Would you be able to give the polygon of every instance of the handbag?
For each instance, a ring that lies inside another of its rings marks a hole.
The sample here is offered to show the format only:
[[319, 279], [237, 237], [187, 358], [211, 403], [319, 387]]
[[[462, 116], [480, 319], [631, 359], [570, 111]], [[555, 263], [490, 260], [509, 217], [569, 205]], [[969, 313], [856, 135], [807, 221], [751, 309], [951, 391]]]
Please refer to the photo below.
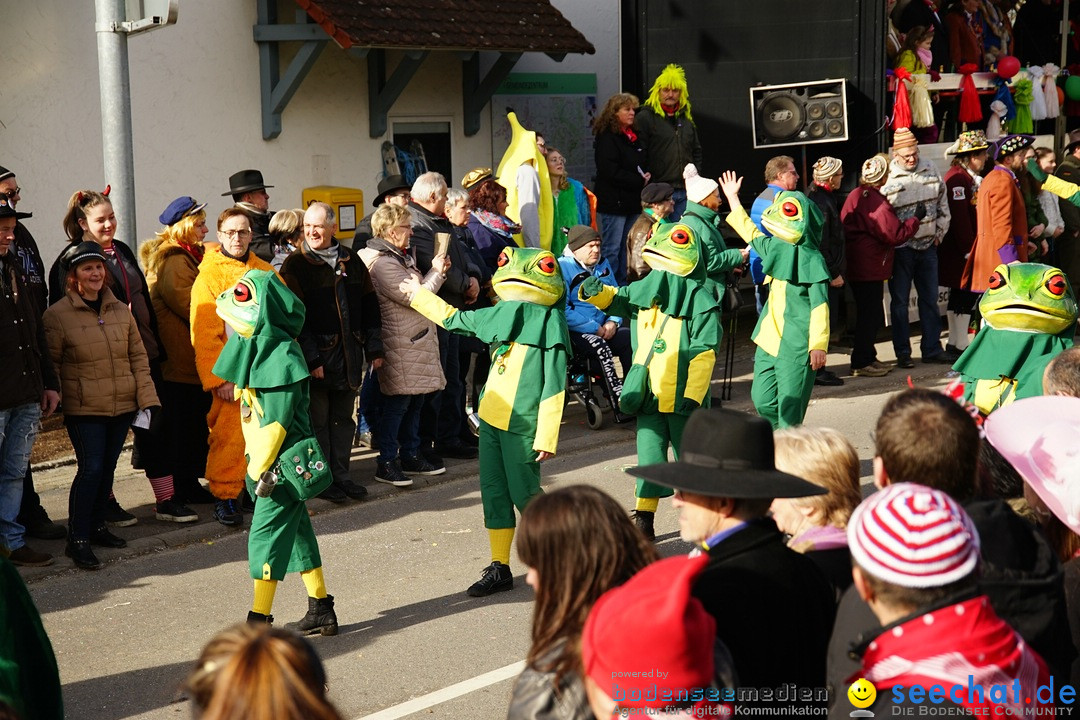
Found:
[[623, 379], [623, 386], [619, 398], [619, 412], [626, 414], [637, 414], [652, 394], [649, 384], [648, 369], [656, 349], [658, 341], [661, 337], [665, 326], [670, 316], [665, 315], [643, 364], [633, 363]]
[[332, 481], [331, 471], [321, 448], [315, 437], [308, 437], [299, 441], [279, 456], [278, 476], [283, 480], [287, 492], [296, 500], [305, 501], [318, 495], [328, 487]]

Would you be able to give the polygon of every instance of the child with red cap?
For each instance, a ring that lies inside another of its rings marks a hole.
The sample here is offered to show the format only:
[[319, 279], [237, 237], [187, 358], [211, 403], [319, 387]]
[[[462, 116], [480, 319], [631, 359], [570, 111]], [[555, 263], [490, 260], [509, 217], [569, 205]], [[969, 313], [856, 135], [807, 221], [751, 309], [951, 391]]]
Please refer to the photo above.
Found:
[[[624, 584], [602, 595], [592, 609], [584, 627], [581, 646], [586, 693], [596, 718], [603, 720], [632, 713], [652, 717], [718, 717], [731, 712], [719, 704], [721, 691], [714, 683], [714, 655], [715, 621], [691, 593], [693, 582], [707, 562], [706, 555], [693, 557], [672, 557], [649, 565]], [[720, 668], [723, 677], [730, 677], [731, 667]]]

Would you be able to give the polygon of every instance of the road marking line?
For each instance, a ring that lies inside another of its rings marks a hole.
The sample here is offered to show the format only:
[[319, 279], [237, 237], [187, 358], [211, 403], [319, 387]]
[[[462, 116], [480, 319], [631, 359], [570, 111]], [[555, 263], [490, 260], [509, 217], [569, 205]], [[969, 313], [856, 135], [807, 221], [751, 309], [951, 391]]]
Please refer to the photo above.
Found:
[[357, 718], [357, 720], [396, 720], [502, 681], [520, 674], [525, 666], [525, 661], [520, 661], [474, 677], [378, 712]]

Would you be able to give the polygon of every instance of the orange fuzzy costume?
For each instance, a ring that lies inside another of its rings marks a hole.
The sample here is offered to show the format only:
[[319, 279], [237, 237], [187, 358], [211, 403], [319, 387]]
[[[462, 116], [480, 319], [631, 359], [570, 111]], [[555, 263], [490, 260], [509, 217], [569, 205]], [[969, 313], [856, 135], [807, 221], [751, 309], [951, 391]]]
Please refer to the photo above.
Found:
[[977, 216], [977, 237], [964, 269], [961, 282], [963, 287], [977, 293], [985, 292], [989, 279], [998, 265], [1003, 263], [1027, 261], [1027, 215], [1023, 198], [1012, 173], [999, 166], [989, 173], [980, 186], [978, 193]]
[[[191, 291], [191, 334], [198, 374], [204, 390], [212, 391], [226, 381], [213, 374], [212, 369], [227, 340], [226, 325], [216, 312], [216, 299], [220, 293], [234, 286], [245, 272], [253, 268], [274, 272], [270, 265], [250, 251], [246, 262], [241, 262], [222, 254], [218, 248], [208, 247]], [[207, 420], [210, 431], [206, 475], [210, 490], [219, 499], [236, 498], [242, 489], [246, 472], [245, 443], [241, 429], [239, 400], [224, 401], [215, 394]]]

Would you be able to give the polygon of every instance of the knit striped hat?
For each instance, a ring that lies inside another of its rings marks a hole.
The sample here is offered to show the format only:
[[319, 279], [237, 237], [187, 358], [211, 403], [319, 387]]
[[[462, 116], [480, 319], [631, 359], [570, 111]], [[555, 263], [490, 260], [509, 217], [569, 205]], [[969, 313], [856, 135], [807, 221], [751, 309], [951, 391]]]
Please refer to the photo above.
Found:
[[894, 151], [908, 147], [917, 147], [918, 143], [916, 137], [909, 128], [898, 128], [894, 133], [892, 149]]
[[842, 172], [842, 160], [829, 156], [825, 156], [818, 159], [813, 166], [813, 180], [820, 182], [824, 182], [836, 175]]
[[979, 558], [979, 537], [969, 517], [951, 497], [937, 490], [911, 483], [899, 483], [888, 487], [865, 500], [853, 513], [846, 529], [851, 556], [863, 570], [888, 583], [908, 588], [926, 588], [943, 586], [963, 579], [975, 569]]

